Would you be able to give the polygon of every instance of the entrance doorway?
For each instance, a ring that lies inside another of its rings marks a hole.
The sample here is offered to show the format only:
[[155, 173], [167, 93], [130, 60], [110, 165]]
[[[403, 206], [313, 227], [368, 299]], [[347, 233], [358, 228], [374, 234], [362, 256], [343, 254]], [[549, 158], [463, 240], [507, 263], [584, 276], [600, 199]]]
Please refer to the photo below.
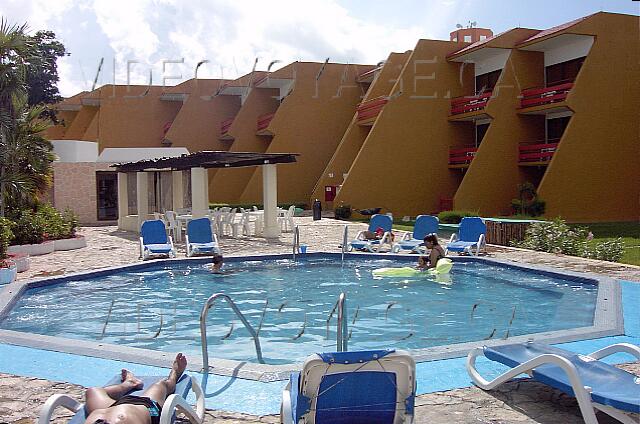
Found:
[[97, 201], [97, 221], [113, 221], [118, 219], [117, 172], [110, 172], [98, 171], [96, 175]]

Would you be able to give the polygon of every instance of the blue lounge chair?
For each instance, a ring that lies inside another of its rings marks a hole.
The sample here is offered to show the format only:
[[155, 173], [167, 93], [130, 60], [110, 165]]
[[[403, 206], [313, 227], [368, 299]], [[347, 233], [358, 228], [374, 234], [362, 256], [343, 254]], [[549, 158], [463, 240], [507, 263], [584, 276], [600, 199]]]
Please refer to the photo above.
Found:
[[[162, 412], [160, 418], [160, 424], [172, 424], [175, 420], [176, 411], [183, 413], [192, 424], [201, 424], [203, 420], [205, 411], [204, 396], [201, 388], [194, 377], [184, 374], [177, 383], [175, 392], [167, 397], [162, 408]], [[41, 409], [39, 420], [37, 424], [49, 424], [55, 409], [59, 406], [63, 407], [75, 413], [75, 414], [66, 424], [83, 424], [87, 416], [85, 405], [77, 401], [68, 395], [64, 394], [51, 395]], [[144, 390], [153, 384], [165, 378], [164, 376], [156, 376], [148, 377], [144, 376], [139, 378], [143, 381], [144, 385], [143, 389], [127, 393], [131, 395], [143, 396]], [[187, 396], [192, 389], [196, 397], [196, 406], [195, 411], [186, 401]], [[116, 376], [105, 385], [107, 386], [120, 383], [120, 376]]]
[[166, 255], [170, 257], [175, 257], [175, 250], [172, 238], [166, 234], [165, 224], [160, 220], [148, 220], [143, 222], [140, 232], [140, 255], [143, 260], [145, 260], [153, 255]]
[[391, 244], [391, 232], [393, 223], [393, 219], [391, 216], [383, 214], [376, 214], [371, 217], [367, 231], [374, 232], [379, 228], [383, 229], [384, 233], [381, 239], [369, 240], [365, 238], [365, 230], [361, 231], [357, 234], [355, 239], [349, 243], [349, 250], [357, 249], [358, 250], [365, 250], [370, 252], [379, 251], [382, 246], [386, 243]]
[[391, 350], [376, 351], [346, 352], [315, 354], [306, 359], [301, 372], [292, 373], [290, 381], [283, 392], [281, 411], [281, 422], [288, 424], [297, 424], [304, 418], [304, 422], [322, 424], [360, 423], [375, 424], [412, 423], [414, 415], [415, 385], [415, 362], [408, 352]]
[[472, 252], [475, 248], [475, 256], [478, 256], [480, 251], [486, 251], [486, 243], [485, 239], [486, 235], [486, 226], [483, 220], [478, 217], [466, 217], [461, 220], [458, 234], [453, 234], [446, 249], [445, 253], [448, 254], [448, 251], [452, 251], [460, 253], [465, 253], [472, 254]]
[[209, 218], [206, 217], [202, 218], [194, 219], [188, 222], [185, 239], [186, 247], [186, 255], [189, 257], [199, 253], [215, 254], [220, 252], [217, 237], [212, 231], [211, 222]]
[[[590, 424], [597, 424], [594, 407], [624, 423], [638, 423], [638, 417], [632, 418], [624, 412], [640, 414], [640, 379], [632, 374], [599, 360], [614, 353], [624, 352], [633, 355], [640, 361], [640, 347], [624, 343], [611, 345], [585, 356], [543, 344], [528, 342], [492, 347], [476, 348], [469, 353], [467, 360], [467, 370], [474, 383], [483, 390], [490, 390], [507, 381], [524, 373], [529, 374], [533, 379], [555, 388], [569, 395], [576, 397], [585, 423]], [[513, 368], [490, 382], [481, 377], [475, 366], [477, 355], [482, 355], [491, 360]]]
[[412, 253], [421, 253], [423, 249], [421, 249], [424, 245], [424, 237], [429, 234], [433, 233], [437, 233], [439, 222], [438, 218], [434, 216], [424, 215], [420, 215], [416, 218], [413, 233], [406, 233], [401, 240], [393, 245], [392, 251], [396, 253], [402, 250], [408, 250]]

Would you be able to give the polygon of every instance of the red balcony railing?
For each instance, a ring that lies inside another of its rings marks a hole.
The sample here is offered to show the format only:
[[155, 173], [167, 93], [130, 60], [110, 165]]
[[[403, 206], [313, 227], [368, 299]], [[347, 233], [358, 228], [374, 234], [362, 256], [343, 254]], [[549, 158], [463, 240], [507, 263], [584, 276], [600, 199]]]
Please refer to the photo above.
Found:
[[356, 110], [357, 114], [357, 121], [360, 122], [368, 120], [377, 117], [388, 101], [388, 97], [382, 96], [361, 103], [357, 106]]
[[268, 113], [270, 114], [265, 114], [258, 117], [257, 122], [257, 131], [260, 131], [266, 129], [273, 118], [275, 114], [276, 113]]
[[573, 86], [573, 82], [570, 82], [548, 87], [526, 89], [522, 91], [521, 108], [529, 107], [564, 101]]
[[220, 136], [224, 136], [227, 135], [230, 128], [234, 120], [234, 118], [228, 118], [230, 119], [223, 120], [220, 124]]
[[466, 96], [455, 98], [451, 100], [451, 115], [454, 115], [474, 111], [483, 110], [488, 102], [493, 92], [486, 92], [473, 96]]
[[466, 165], [470, 164], [474, 157], [478, 149], [477, 147], [473, 146], [469, 146], [461, 148], [458, 147], [449, 149], [449, 165]]
[[554, 139], [543, 143], [533, 142], [535, 143], [521, 143], [519, 147], [519, 162], [523, 163], [534, 162], [545, 162], [550, 161], [555, 152], [558, 145], [559, 139]]

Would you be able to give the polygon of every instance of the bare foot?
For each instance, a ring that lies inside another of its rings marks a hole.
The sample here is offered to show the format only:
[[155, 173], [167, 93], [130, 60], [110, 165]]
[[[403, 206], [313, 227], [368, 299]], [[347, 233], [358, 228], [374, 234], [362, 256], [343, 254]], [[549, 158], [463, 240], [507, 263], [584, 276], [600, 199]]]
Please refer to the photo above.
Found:
[[130, 371], [122, 368], [121, 373], [121, 380], [123, 383], [125, 382], [131, 385], [132, 389], [136, 390], [137, 389], [141, 389], [143, 386], [143, 381], [134, 376], [134, 374]]
[[186, 368], [187, 364], [187, 359], [182, 353], [178, 353], [172, 365], [172, 373], [175, 377], [176, 381], [178, 381], [184, 372]]

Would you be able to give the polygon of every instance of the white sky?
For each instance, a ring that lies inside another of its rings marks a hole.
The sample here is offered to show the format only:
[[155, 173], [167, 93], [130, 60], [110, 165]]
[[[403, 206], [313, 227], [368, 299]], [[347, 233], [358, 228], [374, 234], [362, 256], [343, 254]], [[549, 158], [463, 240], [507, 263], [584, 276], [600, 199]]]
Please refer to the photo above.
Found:
[[[521, 0], [394, 0], [355, 0], [347, 1], [324, 0], [1, 0], [0, 15], [12, 23], [28, 23], [31, 30], [46, 29], [53, 30], [72, 55], [59, 60], [60, 91], [65, 97], [91, 88], [101, 57], [106, 60], [98, 80], [98, 85], [114, 82], [121, 84], [127, 83], [127, 62], [134, 61], [130, 65], [130, 84], [148, 84], [151, 69], [154, 84], [163, 84], [163, 77], [180, 76], [166, 81], [169, 86], [192, 77], [197, 62], [209, 60], [198, 72], [200, 78], [235, 77], [251, 71], [256, 56], [259, 60], [257, 69], [265, 69], [272, 60], [282, 60], [280, 66], [296, 60], [323, 61], [328, 57], [334, 62], [375, 63], [385, 59], [390, 52], [412, 49], [419, 38], [447, 39], [456, 24], [476, 20], [479, 26], [492, 28], [496, 33], [515, 26], [522, 26], [543, 29], [600, 10], [606, 10], [637, 14], [640, 2], [613, 0], [569, 0], [559, 3], [554, 0], [525, 1]], [[546, 2], [555, 14], [543, 13]], [[167, 60], [185, 62], [164, 64]]]

